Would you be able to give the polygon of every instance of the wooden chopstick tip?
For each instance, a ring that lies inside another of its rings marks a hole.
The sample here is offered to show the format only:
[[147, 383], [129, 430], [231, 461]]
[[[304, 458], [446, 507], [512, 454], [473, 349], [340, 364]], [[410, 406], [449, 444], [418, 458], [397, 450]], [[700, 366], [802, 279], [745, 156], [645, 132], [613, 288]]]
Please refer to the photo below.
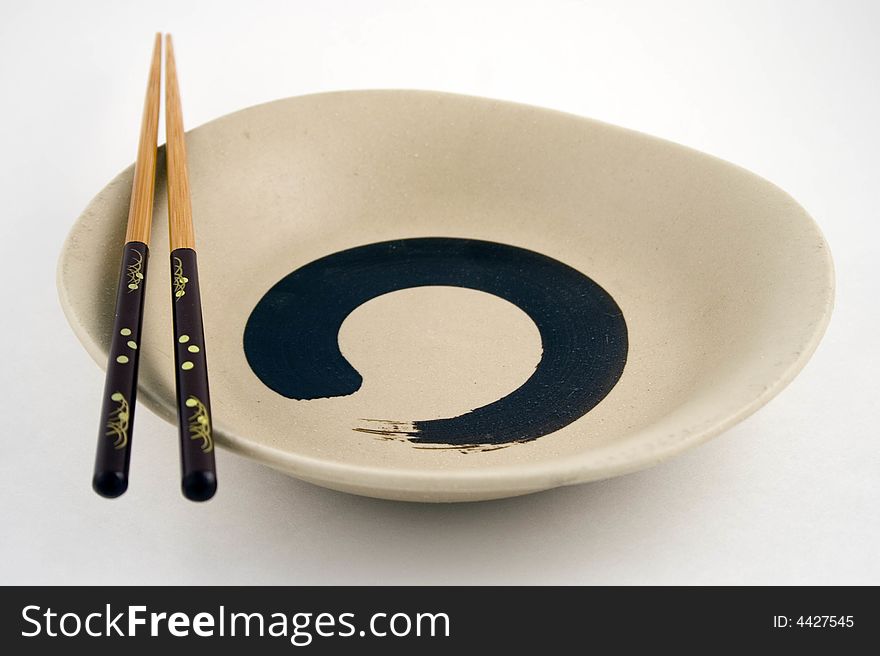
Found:
[[176, 62], [174, 52], [172, 37], [171, 33], [165, 33], [165, 54], [166, 86], [176, 80]]
[[161, 66], [162, 44], [162, 32], [156, 32], [154, 37], [153, 60], [154, 62], [158, 61]]

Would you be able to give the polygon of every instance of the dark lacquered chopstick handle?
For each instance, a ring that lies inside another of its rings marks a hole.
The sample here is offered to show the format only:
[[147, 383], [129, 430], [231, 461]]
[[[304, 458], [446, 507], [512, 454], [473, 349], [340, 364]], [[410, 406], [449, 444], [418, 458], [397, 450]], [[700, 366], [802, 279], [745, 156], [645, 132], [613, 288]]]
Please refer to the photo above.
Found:
[[215, 493], [217, 484], [209, 391], [196, 252], [188, 247], [171, 251], [172, 296], [177, 400], [180, 435], [182, 478], [182, 491], [189, 500], [200, 501], [210, 499]]
[[130, 240], [123, 248], [115, 311], [115, 317], [108, 358], [93, 481], [93, 487], [98, 494], [110, 498], [118, 497], [127, 489], [137, 390], [137, 377], [149, 248], [145, 243]]

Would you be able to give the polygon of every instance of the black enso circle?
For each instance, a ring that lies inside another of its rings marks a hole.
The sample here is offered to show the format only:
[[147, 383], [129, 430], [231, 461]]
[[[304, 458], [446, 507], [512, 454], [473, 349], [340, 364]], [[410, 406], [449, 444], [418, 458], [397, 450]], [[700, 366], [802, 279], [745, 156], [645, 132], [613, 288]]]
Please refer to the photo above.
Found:
[[529, 441], [561, 429], [590, 411], [612, 390], [624, 370], [628, 349], [627, 326], [620, 308], [605, 290], [581, 272], [545, 255], [518, 247], [480, 240], [436, 237], [394, 240], [356, 247], [319, 258], [285, 276], [259, 300], [248, 319], [244, 334], [244, 352], [251, 368], [263, 383], [286, 398], [302, 400], [351, 395], [361, 387], [362, 377], [340, 353], [337, 334], [345, 318], [360, 305], [383, 294], [407, 288], [441, 285], [468, 288], [493, 294], [515, 304], [533, 320], [542, 338], [542, 355], [536, 370], [521, 386], [503, 398], [456, 417], [402, 422], [381, 430], [359, 429], [368, 432], [392, 433], [415, 444], [479, 449]]

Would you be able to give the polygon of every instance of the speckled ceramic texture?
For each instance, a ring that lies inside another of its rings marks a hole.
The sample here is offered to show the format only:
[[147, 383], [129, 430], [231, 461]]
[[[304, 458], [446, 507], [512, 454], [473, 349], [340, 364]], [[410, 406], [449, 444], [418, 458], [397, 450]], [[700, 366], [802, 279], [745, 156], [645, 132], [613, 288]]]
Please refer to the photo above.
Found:
[[[833, 268], [828, 248], [816, 224], [792, 198], [769, 182], [731, 164], [668, 142], [573, 115], [500, 101], [430, 92], [392, 90], [339, 92], [286, 99], [236, 112], [193, 130], [187, 136], [206, 340], [209, 345], [215, 443], [305, 480], [331, 488], [377, 497], [424, 501], [458, 501], [498, 498], [610, 477], [648, 467], [703, 442], [754, 412], [792, 380], [814, 351], [829, 320], [833, 299]], [[351, 311], [338, 330], [339, 351], [364, 379], [354, 394], [306, 400], [289, 399], [270, 388], [252, 371], [242, 345], [249, 316], [268, 289], [296, 269], [340, 251], [379, 242], [425, 237], [481, 240], [530, 250], [582, 272], [609, 294], [625, 317], [629, 350], [621, 376], [602, 400], [579, 418], [537, 439], [496, 449], [421, 448], [411, 441], [358, 430], [365, 420], [406, 421], [456, 417], [513, 393], [533, 375], [542, 357], [542, 334], [522, 308], [492, 293], [450, 285], [414, 287], [380, 295]], [[123, 241], [132, 175], [131, 167], [107, 185], [78, 219], [61, 254], [58, 270], [59, 297], [72, 327], [94, 360], [105, 365], [112, 326], [119, 248]], [[140, 401], [171, 422], [176, 421], [174, 378], [168, 257], [154, 256], [141, 344]], [[167, 201], [160, 161], [152, 251], [167, 243]], [[91, 448], [91, 431], [83, 427], [83, 448]]]

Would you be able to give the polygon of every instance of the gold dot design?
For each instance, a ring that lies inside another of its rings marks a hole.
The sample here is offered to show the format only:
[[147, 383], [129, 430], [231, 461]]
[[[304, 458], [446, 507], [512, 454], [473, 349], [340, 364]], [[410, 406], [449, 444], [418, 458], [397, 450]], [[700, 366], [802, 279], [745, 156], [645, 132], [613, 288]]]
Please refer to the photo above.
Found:
[[[130, 362], [129, 356], [125, 354], [121, 354], [116, 357], [116, 362], [120, 364], [126, 364]], [[132, 330], [127, 327], [120, 328], [120, 334], [124, 337], [128, 337], [132, 335]], [[135, 340], [129, 339], [126, 344], [128, 348], [133, 351], [137, 350], [138, 346]]]
[[[183, 334], [179, 336], [178, 341], [181, 345], [189, 345], [186, 347], [187, 353], [194, 354], [200, 353], [201, 349], [198, 345], [190, 343], [191, 337], [187, 334]], [[182, 370], [187, 371], [194, 369], [195, 363], [191, 360], [184, 360], [180, 366]]]

